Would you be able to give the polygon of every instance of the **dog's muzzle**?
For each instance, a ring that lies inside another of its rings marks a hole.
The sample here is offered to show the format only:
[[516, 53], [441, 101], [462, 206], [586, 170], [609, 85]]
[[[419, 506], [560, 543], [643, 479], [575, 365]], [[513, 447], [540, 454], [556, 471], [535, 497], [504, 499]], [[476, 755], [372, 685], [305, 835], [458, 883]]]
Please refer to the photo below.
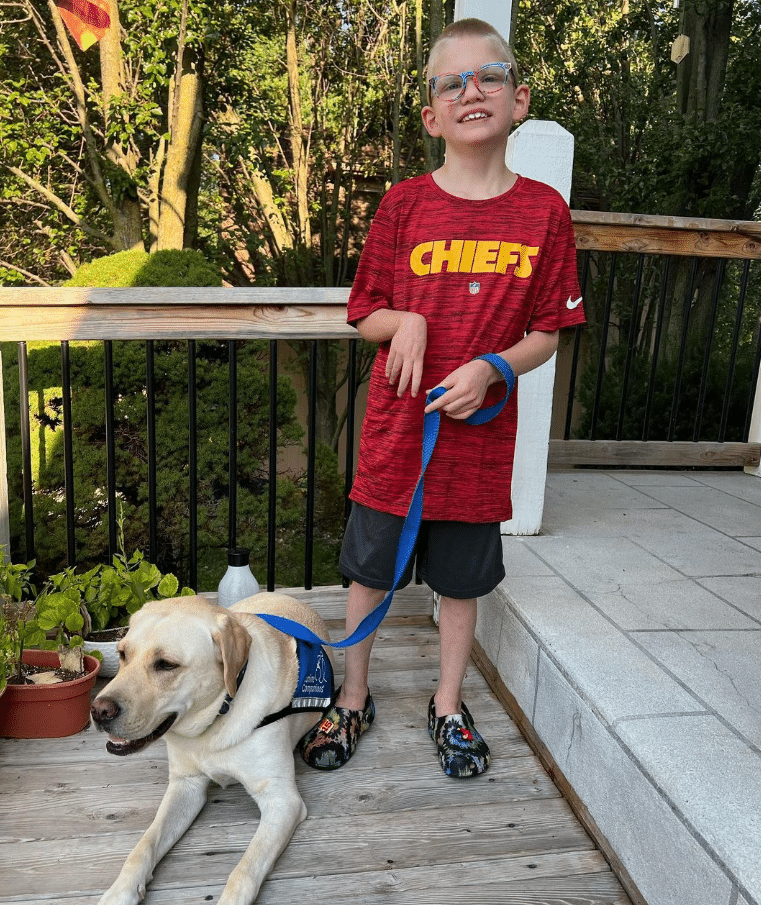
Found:
[[[119, 756], [123, 756], [137, 752], [165, 734], [177, 718], [177, 714], [173, 713], [150, 733], [140, 739], [125, 739], [110, 733], [106, 748], [109, 753]], [[91, 707], [91, 717], [99, 731], [108, 731], [116, 718], [120, 715], [121, 709], [116, 701], [109, 698], [96, 698]]]

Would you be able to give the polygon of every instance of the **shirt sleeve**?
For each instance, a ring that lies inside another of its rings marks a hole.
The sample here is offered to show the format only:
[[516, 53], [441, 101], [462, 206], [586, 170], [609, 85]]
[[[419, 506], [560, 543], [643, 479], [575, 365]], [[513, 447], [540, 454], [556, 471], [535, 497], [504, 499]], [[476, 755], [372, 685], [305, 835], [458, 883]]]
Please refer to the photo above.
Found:
[[548, 247], [549, 251], [540, 265], [539, 296], [527, 330], [549, 332], [584, 323], [586, 319], [581, 292], [579, 287], [577, 257], [573, 227], [569, 209], [562, 197], [558, 195], [552, 214], [554, 222]]
[[368, 236], [360, 257], [357, 273], [353, 282], [347, 306], [347, 322], [352, 325], [376, 310], [392, 308], [394, 291], [394, 267], [396, 259], [397, 229], [396, 220], [390, 195], [388, 193], [382, 200], [371, 225]]

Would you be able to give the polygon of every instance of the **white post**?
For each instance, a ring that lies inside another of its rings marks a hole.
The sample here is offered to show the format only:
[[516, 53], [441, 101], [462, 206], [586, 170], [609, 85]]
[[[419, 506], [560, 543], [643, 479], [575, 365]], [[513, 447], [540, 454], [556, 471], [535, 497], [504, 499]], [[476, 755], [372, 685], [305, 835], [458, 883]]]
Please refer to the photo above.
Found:
[[454, 19], [458, 20], [464, 18], [478, 18], [486, 21], [495, 28], [509, 42], [511, 30], [512, 0], [456, 0], [455, 4]]
[[[543, 513], [556, 361], [554, 356], [547, 363], [520, 378], [518, 427], [512, 485], [513, 518], [502, 524], [502, 534], [532, 535], [540, 532]], [[507, 165], [515, 172], [551, 185], [561, 193], [568, 203], [570, 195], [574, 148], [574, 137], [556, 122], [538, 121], [527, 121], [510, 136], [507, 154]]]
[[[748, 441], [752, 443], [761, 443], [761, 369], [758, 376], [750, 425]], [[761, 466], [746, 466], [744, 470], [749, 474], [761, 477]]]

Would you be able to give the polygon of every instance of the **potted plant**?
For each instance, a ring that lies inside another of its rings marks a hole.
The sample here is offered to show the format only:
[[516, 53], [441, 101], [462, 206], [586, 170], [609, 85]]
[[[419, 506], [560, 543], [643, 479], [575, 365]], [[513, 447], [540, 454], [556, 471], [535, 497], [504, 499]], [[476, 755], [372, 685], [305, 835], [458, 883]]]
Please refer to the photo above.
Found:
[[3, 554], [3, 548], [0, 548], [0, 696], [4, 690], [8, 677], [13, 673], [16, 667], [16, 659], [15, 648], [10, 630], [9, 620], [13, 620], [13, 614], [9, 611], [6, 618], [6, 608], [9, 608], [12, 602], [20, 603], [21, 600], [34, 596], [35, 590], [31, 582], [34, 566], [34, 562], [26, 564], [14, 564], [6, 561]]
[[0, 584], [2, 599], [0, 634], [2, 674], [5, 687], [0, 700], [0, 736], [20, 738], [59, 737], [75, 734], [89, 723], [90, 695], [101, 664], [95, 657], [83, 656], [81, 630], [84, 623], [78, 604], [72, 596], [51, 594], [33, 599], [27, 597], [35, 592], [30, 580], [34, 562], [22, 567], [0, 561]]
[[83, 619], [82, 631], [85, 651], [102, 659], [101, 676], [112, 677], [118, 669], [117, 642], [125, 633], [130, 616], [150, 600], [192, 595], [194, 591], [186, 587], [180, 589], [178, 579], [172, 573], [163, 574], [155, 564], [149, 562], [140, 551], [135, 551], [129, 558], [124, 551], [123, 538], [120, 531], [118, 554], [114, 554], [111, 565], [99, 565], [84, 573], [78, 573], [71, 567], [49, 578], [39, 598], [63, 594], [77, 602]]

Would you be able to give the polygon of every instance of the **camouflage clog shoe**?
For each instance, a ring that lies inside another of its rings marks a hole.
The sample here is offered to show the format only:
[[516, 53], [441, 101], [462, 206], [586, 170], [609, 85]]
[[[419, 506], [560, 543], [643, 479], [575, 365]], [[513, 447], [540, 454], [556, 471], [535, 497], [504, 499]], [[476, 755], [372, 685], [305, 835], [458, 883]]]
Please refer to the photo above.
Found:
[[436, 718], [434, 698], [431, 698], [428, 711], [428, 728], [430, 736], [436, 743], [441, 767], [446, 775], [455, 778], [468, 778], [485, 772], [490, 763], [490, 754], [488, 745], [475, 728], [472, 716], [463, 702], [460, 713]]
[[333, 705], [316, 726], [307, 733], [301, 740], [298, 747], [305, 762], [314, 769], [329, 770], [338, 769], [346, 763], [355, 752], [360, 738], [371, 726], [375, 717], [375, 705], [368, 692], [363, 711], [351, 710]]

